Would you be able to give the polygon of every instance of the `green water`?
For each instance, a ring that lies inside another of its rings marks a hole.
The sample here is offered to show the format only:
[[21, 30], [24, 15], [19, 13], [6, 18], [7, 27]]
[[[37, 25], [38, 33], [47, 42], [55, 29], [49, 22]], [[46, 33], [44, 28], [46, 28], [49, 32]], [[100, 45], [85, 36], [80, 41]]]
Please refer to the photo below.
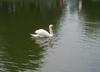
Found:
[[[29, 1], [21, 0], [23, 1], [17, 0], [0, 0], [0, 72], [100, 72], [100, 8], [99, 10], [100, 4], [99, 6], [100, 1], [88, 0], [89, 1], [69, 0], [27, 0]], [[54, 25], [53, 29], [54, 33], [54, 37], [52, 39], [48, 39], [42, 38], [44, 39], [38, 39], [32, 38], [30, 34], [35, 32], [34, 31], [37, 29], [42, 28], [48, 31], [48, 27], [49, 23]]]

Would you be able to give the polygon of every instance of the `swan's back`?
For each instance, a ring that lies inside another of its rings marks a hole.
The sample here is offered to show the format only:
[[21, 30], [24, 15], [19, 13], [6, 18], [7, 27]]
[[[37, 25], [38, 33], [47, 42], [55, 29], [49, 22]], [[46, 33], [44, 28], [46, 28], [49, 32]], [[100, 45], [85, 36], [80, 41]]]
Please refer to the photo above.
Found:
[[42, 29], [39, 29], [35, 31], [35, 33], [42, 37], [48, 37], [50, 35], [46, 30]]

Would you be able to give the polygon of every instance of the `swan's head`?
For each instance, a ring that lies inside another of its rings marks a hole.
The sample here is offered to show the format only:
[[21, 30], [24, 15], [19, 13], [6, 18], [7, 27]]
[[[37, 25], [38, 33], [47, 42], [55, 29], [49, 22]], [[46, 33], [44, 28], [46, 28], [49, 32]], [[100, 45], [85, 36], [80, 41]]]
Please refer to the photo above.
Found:
[[50, 23], [49, 27], [53, 27], [52, 23], [51, 25]]

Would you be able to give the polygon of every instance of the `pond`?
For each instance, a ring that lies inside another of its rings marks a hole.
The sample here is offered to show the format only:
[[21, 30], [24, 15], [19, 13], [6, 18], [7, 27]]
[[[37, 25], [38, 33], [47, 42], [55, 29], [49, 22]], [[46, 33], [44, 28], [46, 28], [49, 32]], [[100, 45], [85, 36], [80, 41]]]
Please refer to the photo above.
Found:
[[[100, 1], [88, 0], [89, 1], [77, 0], [27, 0], [29, 1], [25, 0], [19, 1], [21, 0], [1, 0], [0, 3], [0, 72], [100, 72], [100, 8], [99, 10], [100, 5]], [[33, 38], [30, 34], [34, 33], [35, 30], [42, 28], [48, 31], [49, 31], [48, 28], [49, 24], [53, 24], [54, 26], [53, 27], [54, 37], [49, 39], [47, 38]]]

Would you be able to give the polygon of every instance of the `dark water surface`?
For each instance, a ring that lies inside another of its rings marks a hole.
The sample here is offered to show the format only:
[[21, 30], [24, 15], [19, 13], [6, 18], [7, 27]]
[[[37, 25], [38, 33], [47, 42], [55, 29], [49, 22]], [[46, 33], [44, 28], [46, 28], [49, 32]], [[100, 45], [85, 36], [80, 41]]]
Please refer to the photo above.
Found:
[[[0, 72], [100, 72], [100, 8], [99, 10], [100, 5], [100, 1], [96, 0], [46, 0], [0, 0]], [[48, 30], [48, 25], [52, 23], [54, 26], [54, 37], [51, 39], [45, 38], [39, 39], [35, 39], [31, 38], [30, 34], [34, 32], [36, 29], [43, 28], [47, 30]]]

